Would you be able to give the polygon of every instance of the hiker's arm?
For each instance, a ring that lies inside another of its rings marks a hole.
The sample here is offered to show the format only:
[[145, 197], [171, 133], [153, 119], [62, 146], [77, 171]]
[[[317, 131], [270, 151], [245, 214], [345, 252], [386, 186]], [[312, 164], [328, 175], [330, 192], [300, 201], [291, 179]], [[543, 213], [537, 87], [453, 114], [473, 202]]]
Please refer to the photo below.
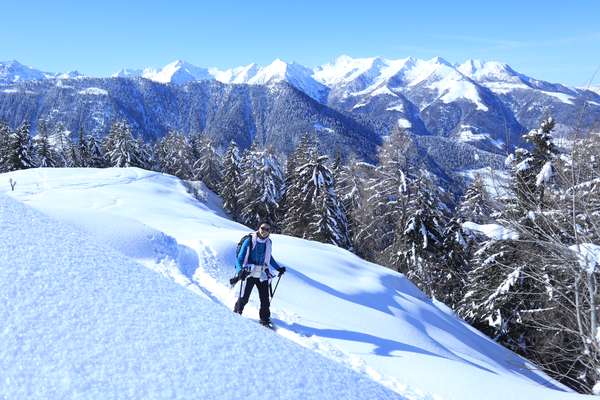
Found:
[[281, 267], [279, 265], [271, 255], [270, 262], [270, 266], [275, 269], [279, 271]]
[[239, 253], [237, 256], [236, 263], [236, 270], [238, 273], [242, 270], [245, 257], [248, 250], [249, 245], [251, 238], [247, 238], [243, 243]]

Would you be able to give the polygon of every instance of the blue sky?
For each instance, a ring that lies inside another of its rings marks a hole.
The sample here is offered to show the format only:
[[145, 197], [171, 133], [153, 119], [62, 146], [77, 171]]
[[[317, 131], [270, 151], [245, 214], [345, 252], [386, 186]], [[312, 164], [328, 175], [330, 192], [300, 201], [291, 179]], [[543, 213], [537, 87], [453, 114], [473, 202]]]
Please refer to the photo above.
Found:
[[[578, 86], [586, 85], [600, 65], [600, 1], [507, 0], [497, 1], [328, 1], [163, 1], [19, 1], [5, 0], [0, 3], [2, 18], [0, 26], [0, 60], [15, 60], [46, 71], [59, 72], [76, 69], [88, 75], [106, 76], [124, 67], [162, 66], [176, 59], [182, 59], [200, 66], [230, 67], [252, 63], [267, 64], [277, 57], [312, 67], [327, 62], [344, 53], [354, 57], [381, 56], [392, 58], [441, 56], [451, 62], [461, 62], [469, 58], [504, 61], [519, 71], [536, 78]], [[593, 82], [600, 85], [600, 72]]]

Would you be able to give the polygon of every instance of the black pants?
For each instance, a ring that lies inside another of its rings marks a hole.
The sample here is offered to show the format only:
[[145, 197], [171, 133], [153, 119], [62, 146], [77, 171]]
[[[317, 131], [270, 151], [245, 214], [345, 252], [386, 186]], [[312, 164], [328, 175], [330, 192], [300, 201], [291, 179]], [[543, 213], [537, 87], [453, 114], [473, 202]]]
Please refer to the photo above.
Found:
[[259, 312], [260, 320], [264, 322], [270, 321], [270, 308], [269, 287], [269, 283], [267, 280], [262, 282], [257, 278], [250, 277], [245, 280], [245, 287], [242, 296], [237, 301], [234, 308], [234, 312], [241, 314], [245, 306], [248, 302], [253, 288], [256, 285], [258, 289], [260, 301], [260, 308]]

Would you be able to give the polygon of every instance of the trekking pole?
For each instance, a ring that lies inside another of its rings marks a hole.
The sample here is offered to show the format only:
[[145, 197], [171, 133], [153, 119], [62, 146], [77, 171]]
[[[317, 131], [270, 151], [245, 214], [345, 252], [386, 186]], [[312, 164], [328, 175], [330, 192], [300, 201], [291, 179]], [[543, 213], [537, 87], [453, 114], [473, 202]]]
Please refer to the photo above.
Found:
[[277, 282], [274, 289], [272, 290], [271, 295], [271, 299], [273, 299], [275, 292], [276, 291], [279, 284], [280, 278], [281, 280], [281, 275], [279, 275], [278, 278]]
[[240, 280], [240, 292], [239, 297], [241, 300], [242, 294], [242, 290], [243, 284], [245, 280], [244, 278], [244, 280]]

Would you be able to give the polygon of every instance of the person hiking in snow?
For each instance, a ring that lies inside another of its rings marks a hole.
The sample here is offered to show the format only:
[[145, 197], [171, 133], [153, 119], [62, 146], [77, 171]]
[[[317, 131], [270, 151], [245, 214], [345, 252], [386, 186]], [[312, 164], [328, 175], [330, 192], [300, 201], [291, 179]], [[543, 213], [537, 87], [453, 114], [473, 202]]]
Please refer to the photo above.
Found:
[[270, 279], [274, 276], [272, 268], [278, 271], [280, 277], [286, 271], [285, 267], [279, 266], [272, 256], [272, 243], [269, 237], [271, 226], [267, 221], [260, 224], [258, 230], [247, 237], [244, 241], [237, 256], [236, 269], [242, 281], [240, 285], [246, 280], [245, 289], [236, 302], [234, 309], [235, 313], [242, 314], [243, 310], [249, 299], [254, 286], [258, 288], [260, 303], [260, 309], [259, 313], [261, 325], [270, 326], [270, 306], [269, 289]]

